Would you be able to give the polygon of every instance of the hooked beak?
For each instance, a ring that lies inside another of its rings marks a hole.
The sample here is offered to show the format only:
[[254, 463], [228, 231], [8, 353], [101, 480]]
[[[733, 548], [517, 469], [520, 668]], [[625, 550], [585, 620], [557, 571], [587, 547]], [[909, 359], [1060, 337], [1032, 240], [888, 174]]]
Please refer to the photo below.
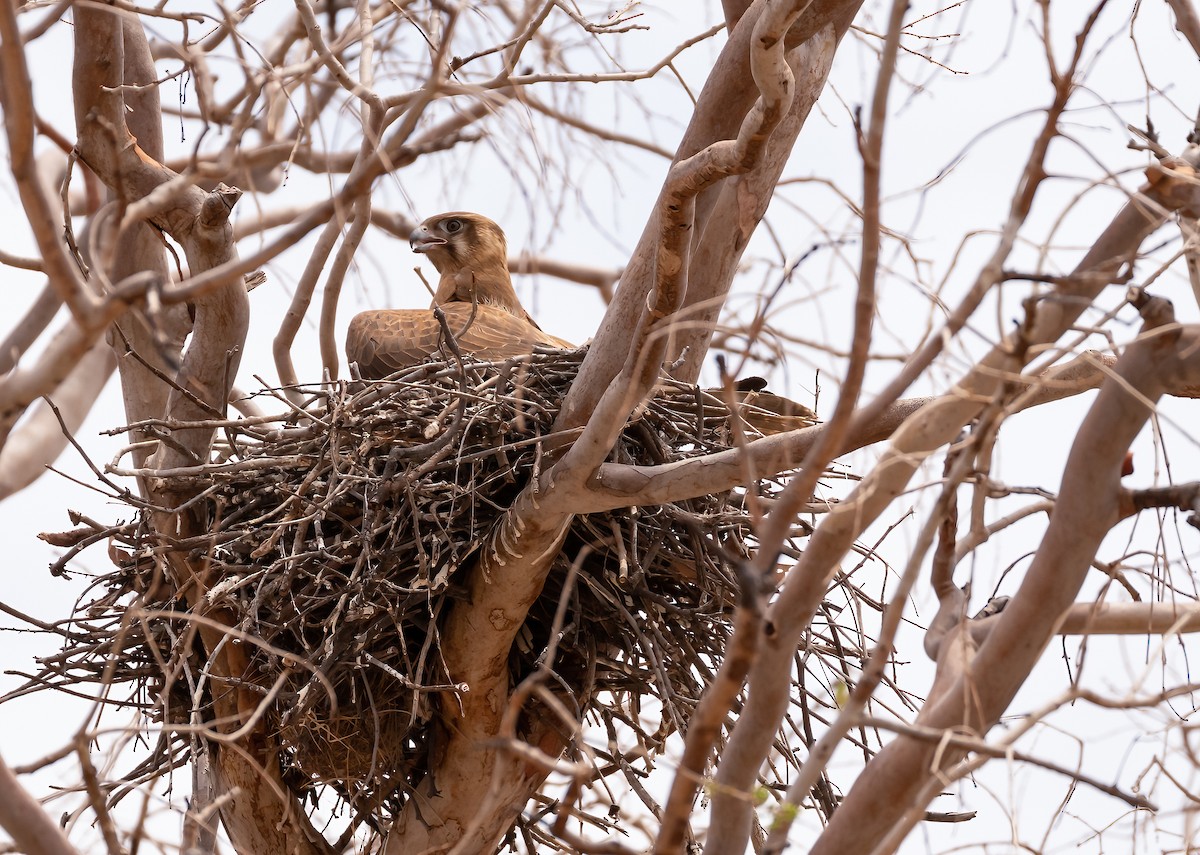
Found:
[[425, 226], [420, 226], [410, 234], [410, 246], [413, 252], [420, 253], [427, 253], [434, 248], [446, 244], [447, 240], [435, 236], [429, 232]]

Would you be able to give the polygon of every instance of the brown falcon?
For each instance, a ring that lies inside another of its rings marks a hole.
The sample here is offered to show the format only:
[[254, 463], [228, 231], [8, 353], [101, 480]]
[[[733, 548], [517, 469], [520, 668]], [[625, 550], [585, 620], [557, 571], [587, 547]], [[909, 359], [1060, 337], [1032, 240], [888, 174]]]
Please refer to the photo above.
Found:
[[[735, 384], [733, 396], [740, 405], [739, 411], [742, 419], [764, 435], [771, 435], [810, 426], [819, 422], [814, 411], [804, 405], [766, 390], [767, 381], [760, 377], [753, 376], [740, 379]], [[711, 390], [724, 401], [721, 389]]]
[[[543, 332], [521, 305], [512, 284], [507, 265], [507, 248], [504, 233], [496, 223], [476, 213], [449, 212], [426, 219], [410, 236], [412, 251], [427, 254], [441, 276], [432, 302], [444, 311], [449, 327], [461, 351], [481, 360], [497, 360], [527, 354], [539, 345], [554, 348], [573, 348], [572, 344]], [[420, 362], [437, 352], [443, 345], [442, 328], [430, 310], [377, 310], [360, 313], [352, 319], [347, 333], [346, 352], [349, 362], [357, 363], [361, 377], [376, 380]]]

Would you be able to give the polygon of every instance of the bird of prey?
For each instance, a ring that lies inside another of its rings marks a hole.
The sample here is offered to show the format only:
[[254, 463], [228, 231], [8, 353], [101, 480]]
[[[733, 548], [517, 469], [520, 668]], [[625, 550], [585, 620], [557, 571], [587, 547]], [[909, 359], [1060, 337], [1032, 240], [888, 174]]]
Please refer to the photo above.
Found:
[[[739, 411], [742, 419], [764, 435], [771, 435], [810, 426], [819, 422], [815, 412], [807, 406], [766, 390], [767, 381], [761, 377], [753, 376], [740, 379], [735, 383], [733, 397], [740, 404]], [[722, 390], [711, 390], [724, 400]]]
[[[448, 212], [427, 219], [409, 235], [412, 251], [428, 255], [441, 276], [432, 302], [443, 310], [450, 330], [462, 352], [481, 360], [498, 360], [531, 353], [535, 346], [571, 349], [574, 345], [543, 332], [522, 306], [513, 287], [507, 266], [507, 248], [504, 233], [494, 221], [475, 213]], [[360, 313], [352, 319], [347, 333], [346, 352], [349, 361], [358, 364], [360, 376], [366, 379], [379, 379], [418, 363], [438, 352], [445, 342], [441, 327], [431, 310], [377, 310]]]

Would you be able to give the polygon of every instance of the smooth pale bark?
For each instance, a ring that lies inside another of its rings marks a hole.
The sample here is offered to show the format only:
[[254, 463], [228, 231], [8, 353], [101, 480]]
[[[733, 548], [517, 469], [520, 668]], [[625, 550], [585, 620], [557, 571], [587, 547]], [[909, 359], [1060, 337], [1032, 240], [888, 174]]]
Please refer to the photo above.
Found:
[[22, 37], [16, 21], [17, 4], [7, 3], [0, 7], [0, 40], [7, 49], [0, 50], [0, 98], [4, 111], [4, 127], [8, 141], [11, 170], [30, 227], [37, 242], [42, 264], [50, 285], [69, 308], [76, 323], [95, 334], [103, 329], [104, 321], [95, 314], [96, 302], [60, 236], [53, 207], [39, 180], [34, 148], [36, 110], [33, 103], [32, 87], [24, 51], [16, 48], [22, 44]]
[[[1056, 286], [1053, 298], [1040, 301], [1022, 334], [1021, 348], [1009, 340], [996, 347], [949, 392], [909, 418], [898, 430], [880, 461], [842, 503], [836, 505], [813, 534], [800, 560], [790, 571], [770, 611], [759, 659], [749, 679], [750, 694], [723, 754], [713, 806], [709, 845], [716, 851], [742, 846], [749, 835], [752, 807], [740, 794], [749, 791], [790, 701], [788, 676], [797, 647], [843, 558], [861, 533], [904, 491], [914, 472], [930, 454], [954, 440], [963, 426], [979, 413], [1008, 377], [1015, 376], [1027, 361], [1058, 339], [1094, 300], [1123, 264], [1132, 261], [1145, 238], [1165, 221], [1169, 210], [1196, 206], [1200, 195], [1187, 181], [1166, 179], [1148, 184], [1123, 207], [1078, 265], [1073, 275]], [[1186, 158], [1189, 163], [1200, 162], [1200, 148], [1190, 146]]]
[[[118, 318], [107, 337], [121, 363], [120, 378], [127, 419], [131, 423], [160, 416], [167, 411], [169, 388], [153, 371], [170, 376], [175, 368], [166, 359], [177, 359], [192, 324], [185, 306], [165, 306], [150, 320], [143, 311], [130, 311]], [[171, 279], [161, 238], [149, 224], [137, 223], [121, 234], [112, 261], [111, 279], [118, 282], [138, 273], [150, 270], [164, 286]], [[164, 157], [160, 100], [157, 86], [132, 87], [124, 92], [126, 124], [141, 150], [160, 163]], [[131, 17], [122, 17], [121, 61], [124, 81], [155, 80], [154, 64], [139, 22]], [[133, 455], [136, 466], [144, 465], [150, 451], [138, 448]], [[129, 440], [139, 442], [149, 438], [141, 431], [132, 431]], [[110, 189], [110, 201], [119, 197]], [[101, 260], [88, 259], [93, 266]]]
[[[732, 490], [744, 481], [747, 469], [765, 477], [797, 468], [827, 426], [819, 424], [750, 441], [742, 447], [659, 465], [603, 463], [585, 489], [564, 497], [573, 513], [593, 513], [636, 504], [659, 504]], [[1024, 377], [1030, 388], [1007, 409], [1009, 415], [1098, 388], [1116, 358], [1091, 351], [1063, 365], [1056, 366], [1035, 377]], [[938, 400], [935, 396], [897, 400], [869, 421], [856, 418], [843, 446], [844, 454], [887, 439], [914, 413]], [[1180, 397], [1200, 397], [1198, 390], [1179, 390]]]
[[78, 855], [77, 850], [70, 844], [61, 828], [45, 813], [40, 804], [27, 793], [9, 767], [0, 759], [0, 825], [11, 837], [18, 850], [29, 855]]
[[481, 816], [479, 805], [493, 778], [511, 783], [514, 798], [525, 798], [531, 778], [519, 762], [500, 754], [493, 741], [508, 701], [507, 658], [512, 641], [539, 592], [570, 521], [560, 497], [578, 491], [607, 456], [631, 409], [656, 381], [666, 346], [665, 331], [685, 292], [699, 200], [730, 175], [753, 169], [761, 162], [766, 144], [790, 110], [795, 80], [786, 65], [783, 36], [805, 3], [760, 3], [760, 15], [742, 25], [754, 25], [755, 40], [745, 34], [741, 47], [747, 67], [753, 62], [757, 76], [749, 81], [755, 110], [734, 117], [726, 133], [673, 165], [656, 210], [651, 269], [643, 271], [653, 287], [653, 300], [641, 303], [637, 324], [625, 327], [614, 357], [622, 360], [620, 375], [602, 380], [592, 375], [597, 402], [588, 409], [584, 433], [539, 483], [531, 483], [507, 512], [469, 573], [470, 598], [454, 605], [442, 636], [442, 650], [451, 679], [468, 687], [456, 701], [442, 704], [446, 748], [431, 777], [420, 785], [420, 797], [409, 801], [389, 837], [387, 851], [397, 853], [457, 842], [461, 851], [485, 851], [511, 824], [515, 803], [506, 798]]
[[1162, 603], [1075, 603], [1066, 611], [1057, 630], [1061, 635], [1137, 635], [1179, 633], [1192, 633], [1200, 631], [1200, 605], [1166, 602]]
[[[424, 851], [433, 847], [465, 846], [464, 852], [490, 852], [515, 819], [517, 812], [546, 774], [503, 752], [494, 742], [510, 698], [509, 651], [528, 611], [538, 596], [565, 534], [569, 518], [541, 506], [536, 484], [522, 492], [501, 520], [467, 572], [469, 597], [453, 606], [441, 635], [441, 654], [451, 680], [465, 687], [455, 698], [443, 698], [437, 743], [443, 746], [437, 762], [409, 800], [389, 833], [385, 853], [392, 855]], [[487, 801], [495, 780], [501, 781], [501, 801]], [[523, 735], [535, 742], [555, 736], [553, 730]], [[559, 744], [549, 753], [556, 757], [563, 747]]]
[[52, 408], [44, 400], [35, 405], [0, 447], [0, 501], [17, 493], [37, 480], [68, 444], [67, 432], [75, 433], [83, 421], [117, 365], [112, 353], [106, 342], [98, 342], [88, 351], [48, 398], [58, 410], [62, 418], [62, 427]]
[[23, 355], [50, 325], [62, 304], [62, 300], [53, 287], [47, 284], [22, 318], [9, 332], [0, 347], [0, 377], [14, 369]]
[[34, 401], [60, 387], [96, 343], [100, 336], [72, 322], [68, 322], [52, 338], [45, 349], [32, 364], [22, 364], [0, 380], [0, 445], [5, 443], [12, 429]]
[[700, 375], [713, 334], [747, 244], [762, 219], [774, 195], [774, 189], [789, 159], [796, 140], [813, 106], [823, 90], [836, 52], [860, 5], [856, 3], [841, 9], [827, 25], [791, 52], [789, 60], [797, 81], [797, 89], [790, 112], [769, 140], [761, 163], [747, 174], [733, 178], [723, 184], [710, 212], [704, 220], [690, 269], [688, 289], [677, 324], [679, 328], [668, 356], [669, 363], [681, 358], [681, 365], [672, 369], [672, 376], [684, 382], [696, 382]]
[[[209, 194], [180, 179], [138, 145], [126, 125], [126, 105], [123, 97], [126, 68], [126, 36], [129, 40], [129, 66], [139, 74], [138, 84], [155, 80], [141, 26], [130, 26], [114, 13], [96, 5], [76, 9], [76, 57], [73, 80], [80, 157], [124, 203], [123, 222], [140, 210], [158, 227], [170, 234], [183, 248], [192, 274], [215, 268], [235, 258], [228, 216], [236, 195], [222, 192]], [[248, 302], [241, 278], [200, 296], [194, 303], [194, 329], [177, 377], [178, 388], [169, 389], [166, 406], [171, 417], [186, 420], [202, 419], [222, 410], [238, 366], [248, 321]], [[203, 458], [211, 440], [211, 430], [177, 431], [175, 443], [160, 447], [161, 465], [175, 465]], [[139, 106], [153, 111], [153, 103], [144, 101]]]
[[[1116, 378], [1106, 382], [1080, 428], [1070, 454], [1056, 505], [1044, 538], [1017, 591], [996, 621], [965, 673], [919, 713], [918, 725], [941, 729], [963, 728], [981, 737], [1000, 719], [1076, 599], [1101, 541], [1120, 517], [1120, 475], [1127, 449], [1152, 414], [1154, 403], [1171, 388], [1200, 383], [1200, 328], [1175, 326], [1168, 308], [1161, 317], [1150, 316], [1141, 338], [1129, 346], [1116, 367]], [[856, 781], [811, 852], [815, 855], [868, 853], [910, 808], [920, 808], [916, 796], [928, 782], [963, 756], [963, 752], [900, 736], [876, 755]], [[1151, 304], [1149, 314], [1160, 310]]]
[[1200, 18], [1197, 14], [1192, 0], [1166, 0], [1174, 14], [1176, 21], [1176, 30], [1184, 36], [1196, 53], [1200, 56]]
[[[661, 229], [658, 214], [662, 199], [656, 204], [628, 264], [575, 383], [563, 403], [556, 429], [570, 428], [585, 424], [611, 381], [623, 367], [629, 355], [629, 330], [637, 328], [655, 279], [655, 263]], [[757, 0], [743, 13], [713, 68], [698, 99], [697, 106], [676, 153], [676, 163], [689, 158], [716, 141], [734, 138], [759, 95], [750, 70], [750, 42], [755, 23], [769, 5], [768, 0]], [[798, 46], [829, 24], [835, 24], [858, 9], [862, 0], [814, 0], [787, 33], [786, 47]], [[703, 234], [709, 216], [723, 188], [715, 186], [697, 196], [694, 220], [696, 234]]]
[[[98, 5], [76, 7], [74, 87], [80, 156], [121, 202], [117, 234], [99, 243], [104, 257], [93, 259], [93, 267], [110, 278], [151, 272], [164, 292], [170, 287], [162, 248], [139, 216], [144, 216], [183, 246], [192, 275], [235, 261], [229, 212], [238, 195], [230, 191], [203, 192], [161, 165], [161, 121], [154, 87], [155, 73], [143, 30], [136, 21]], [[248, 303], [241, 277], [198, 296], [191, 307], [195, 319], [187, 350], [178, 351], [186, 329], [186, 315], [179, 307], [154, 320], [159, 335], [138, 317], [128, 316], [111, 337], [121, 359], [123, 388], [131, 422], [148, 417], [188, 421], [222, 412], [236, 373], [248, 323]], [[263, 853], [326, 853], [329, 847], [308, 822], [299, 805], [281, 781], [277, 750], [261, 722], [238, 746], [222, 745], [216, 754], [217, 783], [237, 797], [224, 801], [221, 815], [235, 848], [243, 855]], [[209, 670], [214, 707], [224, 733], [232, 732], [251, 719], [262, 695], [244, 687], [253, 680], [240, 644], [206, 624], [200, 635], [213, 658]], [[212, 430], [175, 431], [174, 442], [160, 446], [154, 465], [169, 467], [206, 458]], [[197, 613], [205, 615], [206, 565], [169, 553], [170, 577]], [[197, 512], [154, 515], [155, 528], [165, 537], [201, 535], [205, 524]], [[180, 364], [173, 387], [145, 368], [129, 351], [163, 370], [178, 358]], [[149, 499], [168, 507], [181, 497], [150, 492]], [[233, 626], [234, 615], [207, 613], [215, 621]], [[140, 84], [145, 90], [126, 89], [125, 84]]]
[[[768, 143], [789, 116], [797, 82], [787, 59], [784, 34], [808, 6], [807, 0], [780, 1], [763, 5], [762, 14], [753, 20], [749, 50], [750, 68], [759, 96], [731, 138], [719, 140], [672, 165], [656, 205], [654, 220], [656, 232], [645, 303], [635, 325], [624, 331], [621, 346], [626, 352], [620, 372], [608, 381], [593, 409], [588, 414], [584, 431], [554, 468], [554, 481], [572, 486], [585, 484], [610, 453], [631, 412], [658, 381], [678, 312], [688, 290], [693, 252], [697, 249], [698, 201], [734, 177], [761, 167]], [[564, 401], [556, 425], [566, 428], [571, 397], [582, 382], [577, 379]], [[594, 342], [579, 371], [582, 378], [596, 346]], [[605, 317], [611, 316], [617, 306], [614, 301]]]

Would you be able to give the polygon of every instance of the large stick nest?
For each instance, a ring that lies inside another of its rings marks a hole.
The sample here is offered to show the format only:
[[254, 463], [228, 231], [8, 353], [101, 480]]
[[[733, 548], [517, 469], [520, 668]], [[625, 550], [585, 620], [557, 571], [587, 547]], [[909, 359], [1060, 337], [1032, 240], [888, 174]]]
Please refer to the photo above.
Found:
[[[253, 647], [254, 681], [274, 697], [265, 714], [285, 750], [287, 779], [300, 791], [327, 785], [350, 804], [359, 820], [381, 828], [428, 768], [433, 713], [461, 690], [442, 664], [437, 627], [463, 591], [464, 572], [498, 518], [532, 476], [549, 464], [548, 433], [581, 355], [555, 352], [499, 364], [428, 363], [393, 381], [306, 390], [307, 403], [273, 418], [221, 423], [211, 462], [169, 475], [169, 487], [203, 505], [208, 533], [181, 543], [155, 533], [144, 507], [134, 522], [94, 531], [87, 542], [108, 536], [118, 569], [97, 581], [100, 593], [80, 610], [63, 654], [45, 661], [42, 681], [126, 683], [131, 698], [160, 720], [191, 723], [206, 717], [202, 653], [181, 602], [161, 597], [164, 552], [181, 549], [210, 567], [207, 604], [239, 617], [237, 627]], [[509, 665], [514, 685], [541, 665], [572, 563], [577, 573], [559, 632], [553, 688], [579, 716], [607, 728], [613, 743], [633, 740], [639, 749], [626, 756], [598, 749], [597, 778], [621, 771], [645, 800], [636, 757], [656, 754], [669, 734], [682, 730], [721, 658], [739, 588], [735, 565], [754, 549], [746, 489], [729, 493], [578, 517], [512, 651]], [[731, 415], [718, 396], [667, 380], [624, 430], [610, 460], [656, 465], [730, 448]], [[827, 636], [815, 638], [801, 666], [827, 687], [863, 654], [861, 640], [829, 619]], [[190, 742], [169, 732], [137, 774], [148, 776], [186, 761]], [[811, 698], [802, 690], [795, 731], [812, 740]], [[754, 496], [769, 503], [785, 476], [754, 483]]]

